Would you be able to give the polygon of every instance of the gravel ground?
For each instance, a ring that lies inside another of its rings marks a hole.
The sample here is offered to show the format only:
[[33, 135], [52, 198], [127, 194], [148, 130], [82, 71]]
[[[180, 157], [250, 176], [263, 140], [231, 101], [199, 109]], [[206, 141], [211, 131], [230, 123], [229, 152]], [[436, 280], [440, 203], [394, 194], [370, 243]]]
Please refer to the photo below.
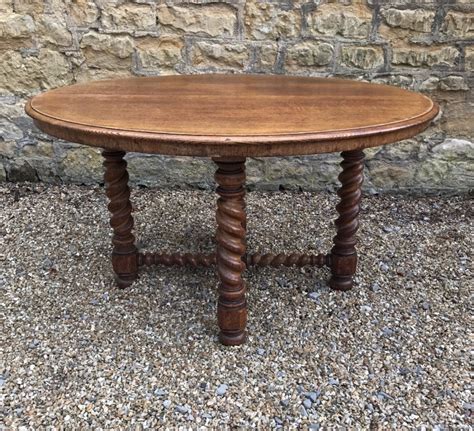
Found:
[[[410, 198], [399, 196], [365, 196], [363, 203], [359, 270], [356, 289], [343, 294], [326, 288], [327, 270], [253, 269], [247, 273], [249, 289], [249, 340], [244, 346], [229, 349], [218, 344], [215, 312], [216, 280], [213, 269], [177, 269], [155, 268], [142, 271], [140, 279], [129, 289], [121, 292], [114, 287], [109, 256], [111, 246], [104, 190], [90, 187], [1, 184], [0, 188], [0, 282], [3, 325], [0, 386], [3, 393], [3, 422], [6, 429], [35, 429], [49, 427], [76, 429], [156, 428], [161, 426], [271, 428], [281, 425], [285, 428], [412, 429], [472, 429], [473, 400], [470, 396], [469, 351], [471, 345], [469, 288], [473, 286], [473, 204], [467, 197]], [[248, 197], [249, 249], [281, 251], [314, 249], [328, 251], [336, 195], [323, 193], [252, 193]], [[148, 249], [212, 251], [215, 195], [209, 192], [133, 190], [138, 242]]]

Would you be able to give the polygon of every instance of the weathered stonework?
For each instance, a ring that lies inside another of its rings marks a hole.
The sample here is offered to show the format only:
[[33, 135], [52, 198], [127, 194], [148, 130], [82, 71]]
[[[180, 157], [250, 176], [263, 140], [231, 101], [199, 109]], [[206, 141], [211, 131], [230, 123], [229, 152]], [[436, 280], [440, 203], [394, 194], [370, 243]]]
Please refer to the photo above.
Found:
[[431, 31], [435, 16], [435, 11], [431, 10], [416, 9], [412, 10], [401, 10], [393, 8], [390, 8], [382, 11], [382, 15], [386, 24], [391, 27], [400, 28], [418, 32], [428, 33]]
[[280, 9], [275, 3], [267, 3], [257, 0], [245, 1], [245, 17], [244, 21], [249, 38], [260, 40], [274, 40], [278, 38], [294, 38], [298, 37], [301, 30], [301, 12], [299, 9], [285, 10]]
[[230, 6], [223, 4], [213, 4], [199, 5], [190, 3], [186, 6], [174, 6], [160, 5], [157, 9], [158, 23], [166, 29], [179, 30], [183, 32], [199, 34], [216, 37], [229, 37], [234, 35], [237, 22], [236, 10]]
[[72, 22], [73, 26], [82, 28], [86, 28], [90, 26], [96, 22], [99, 17], [99, 9], [93, 0], [76, 0], [69, 5], [68, 15]]
[[367, 70], [379, 68], [384, 65], [384, 60], [383, 49], [379, 46], [356, 46], [348, 45], [342, 47], [341, 52], [342, 65], [346, 67]]
[[371, 29], [372, 14], [370, 10], [366, 5], [356, 3], [351, 6], [343, 6], [333, 3], [324, 4], [312, 11], [308, 16], [308, 32], [315, 36], [319, 35], [330, 36], [342, 36], [348, 38], [352, 38], [363, 39], [368, 37]]
[[145, 71], [154, 70], [165, 70], [170, 73], [176, 70], [176, 67], [180, 65], [182, 61], [182, 52], [184, 45], [182, 38], [173, 36], [164, 36], [157, 38], [151, 37], [147, 37], [139, 39], [136, 44], [137, 50], [137, 54], [140, 64]]
[[[88, 0], [0, 0], [0, 181], [31, 181], [88, 183], [102, 183], [102, 162], [99, 150], [57, 140], [38, 131], [24, 112], [24, 104], [28, 97], [44, 90], [74, 83], [116, 77], [185, 73], [282, 73], [359, 79], [425, 92], [440, 104], [442, 112], [432, 126], [418, 137], [393, 145], [367, 150], [365, 189], [370, 190], [402, 190], [463, 192], [474, 189], [473, 105], [474, 32], [472, 0], [444, 1], [441, 9], [432, 2], [397, 1], [385, 2], [368, 0], [320, 1], [228, 0], [222, 1]], [[338, 186], [339, 156], [335, 154], [305, 157], [248, 159], [248, 186], [253, 189], [334, 189]], [[128, 154], [131, 182], [146, 186], [212, 188], [214, 167], [210, 160]]]
[[135, 30], [153, 30], [156, 25], [156, 19], [155, 10], [152, 5], [140, 4], [126, 4], [119, 5], [109, 4], [102, 10], [101, 19], [102, 28], [107, 31], [128, 32], [132, 32]]
[[466, 70], [471, 72], [474, 71], [474, 46], [470, 46], [472, 47], [467, 47], [465, 51], [465, 66]]
[[306, 41], [290, 46], [287, 51], [286, 68], [290, 71], [297, 71], [301, 68], [327, 66], [331, 61], [335, 50], [331, 44], [323, 42]]
[[205, 41], [197, 41], [194, 46], [191, 57], [192, 65], [200, 69], [214, 68], [242, 70], [248, 61], [249, 59], [249, 52], [246, 46], [241, 43], [212, 43]]
[[444, 33], [449, 37], [464, 39], [474, 38], [474, 13], [463, 13], [451, 11], [447, 13], [444, 23], [443, 28]]
[[426, 47], [410, 46], [406, 47], [396, 47], [393, 49], [392, 64], [413, 67], [450, 67], [458, 60], [460, 53], [456, 48], [450, 46], [444, 47]]
[[45, 49], [41, 49], [32, 55], [22, 56], [18, 51], [7, 51], [0, 55], [0, 64], [2, 64], [2, 68], [0, 68], [0, 87], [4, 93], [8, 93], [22, 95], [26, 95], [32, 92], [49, 89], [60, 86], [70, 84], [72, 80], [72, 76], [70, 64], [65, 57], [56, 51]]

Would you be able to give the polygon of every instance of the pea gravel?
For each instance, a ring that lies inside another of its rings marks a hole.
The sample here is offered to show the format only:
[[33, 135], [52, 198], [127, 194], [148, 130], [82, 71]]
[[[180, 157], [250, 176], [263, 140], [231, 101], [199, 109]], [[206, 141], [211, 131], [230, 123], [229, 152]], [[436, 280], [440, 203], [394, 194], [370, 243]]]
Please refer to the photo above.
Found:
[[[305, 269], [252, 269], [247, 274], [249, 293], [249, 340], [244, 346], [229, 349], [218, 344], [215, 312], [216, 278], [213, 269], [180, 269], [157, 267], [143, 271], [135, 284], [124, 292], [115, 288], [109, 259], [111, 234], [103, 189], [77, 186], [48, 186], [40, 184], [0, 185], [0, 283], [2, 315], [0, 382], [3, 399], [2, 423], [6, 429], [141, 429], [179, 426], [189, 428], [283, 428], [326, 429], [472, 429], [472, 405], [468, 350], [472, 347], [470, 292], [473, 282], [473, 204], [467, 197], [410, 198], [401, 196], [366, 196], [363, 202], [359, 269], [356, 288], [344, 294], [326, 288], [327, 270]], [[332, 223], [337, 195], [326, 193], [252, 193], [248, 195], [248, 248], [262, 251], [329, 250], [332, 234]], [[215, 195], [209, 191], [133, 190], [137, 240], [144, 249], [211, 251], [213, 246]]]

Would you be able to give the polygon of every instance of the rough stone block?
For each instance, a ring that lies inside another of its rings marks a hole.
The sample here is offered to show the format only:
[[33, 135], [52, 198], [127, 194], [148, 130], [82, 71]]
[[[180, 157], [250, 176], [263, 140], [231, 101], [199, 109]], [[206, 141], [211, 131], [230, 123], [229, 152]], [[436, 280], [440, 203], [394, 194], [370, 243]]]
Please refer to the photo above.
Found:
[[328, 65], [332, 60], [334, 53], [334, 49], [332, 45], [326, 42], [312, 41], [304, 41], [290, 46], [287, 50], [285, 63], [287, 70], [296, 71], [301, 68], [314, 67], [322, 67]]
[[474, 13], [465, 13], [450, 11], [446, 15], [442, 28], [443, 33], [450, 37], [462, 39], [467, 39], [474, 38]]
[[89, 48], [95, 51], [107, 52], [119, 58], [127, 58], [132, 54], [134, 47], [133, 40], [128, 36], [113, 36], [92, 31], [87, 33], [83, 36], [80, 44], [81, 48]]
[[2, 66], [0, 69], [0, 88], [16, 94], [29, 94], [34, 91], [44, 90], [69, 84], [72, 80], [72, 76], [71, 67], [65, 56], [56, 51], [47, 49], [41, 49], [36, 56], [23, 57], [19, 52], [11, 51], [7, 51], [0, 56], [0, 63]]
[[35, 26], [34, 21], [31, 16], [13, 13], [11, 14], [0, 15], [0, 38], [12, 38], [26, 38], [31, 37], [31, 35], [35, 30]]
[[67, 28], [65, 17], [61, 15], [43, 15], [38, 20], [38, 29], [36, 33], [37, 37], [43, 45], [48, 43], [56, 46], [67, 47], [71, 46], [73, 41], [71, 32]]
[[79, 27], [88, 27], [95, 23], [99, 16], [99, 12], [98, 8], [93, 0], [76, 0], [68, 4], [68, 15], [71, 19], [74, 26]]
[[465, 67], [467, 71], [474, 71], [474, 46], [469, 46], [465, 48]]
[[137, 53], [141, 66], [146, 69], [155, 69], [153, 70], [166, 69], [173, 70], [182, 60], [182, 50], [184, 46], [182, 38], [173, 36], [163, 36], [158, 38], [149, 37], [138, 39], [136, 43], [137, 49]]
[[15, 12], [23, 14], [27, 14], [38, 15], [43, 13], [45, 1], [43, 0], [14, 0], [13, 5]]
[[78, 147], [67, 149], [65, 153], [65, 157], [61, 160], [59, 168], [62, 176], [66, 181], [82, 184], [93, 184], [102, 181], [103, 174], [102, 157], [99, 149], [90, 147], [78, 146]]
[[114, 5], [108, 5], [102, 10], [101, 19], [102, 26], [106, 30], [119, 31], [144, 30], [153, 29], [156, 25], [156, 20], [155, 9], [153, 5], [145, 4], [128, 4], [126, 3], [118, 6]]
[[439, 87], [441, 90], [450, 91], [467, 91], [470, 89], [469, 88], [464, 78], [465, 77], [452, 75], [453, 76], [449, 76], [443, 77], [440, 81]]
[[393, 8], [382, 10], [381, 14], [383, 17], [385, 22], [388, 26], [398, 28], [410, 30], [418, 32], [429, 33], [431, 31], [435, 16], [435, 11], [431, 10], [415, 9], [400, 10]]
[[260, 40], [266, 39], [275, 40], [279, 38], [285, 39], [298, 37], [301, 30], [301, 10], [297, 9], [283, 10], [273, 3], [265, 3], [257, 0], [245, 1], [244, 21], [247, 34], [250, 38]]
[[456, 48], [450, 46], [442, 47], [432, 47], [402, 46], [402, 47], [393, 47], [392, 64], [413, 67], [452, 67], [458, 59], [460, 54]]
[[257, 68], [261, 70], [270, 70], [275, 66], [278, 53], [278, 47], [276, 43], [266, 43], [261, 45], [257, 49], [257, 61], [258, 63]]
[[382, 67], [384, 64], [384, 58], [383, 49], [379, 46], [360, 46], [346, 45], [341, 48], [341, 64], [346, 67], [367, 70], [376, 69]]
[[8, 133], [2, 132], [4, 133], [0, 136], [5, 140], [1, 141], [0, 142], [0, 156], [2, 157], [9, 158], [13, 158], [15, 155], [17, 151], [17, 146], [16, 141], [12, 140], [6, 140], [9, 139], [13, 139], [8, 137]]
[[239, 43], [223, 43], [215, 42], [199, 41], [193, 46], [191, 60], [193, 66], [200, 68], [212, 68], [235, 69], [239, 70], [245, 67], [249, 60], [250, 54], [248, 49], [245, 44]]
[[167, 28], [190, 33], [202, 33], [211, 36], [226, 37], [233, 36], [236, 30], [237, 22], [236, 10], [231, 6], [223, 4], [189, 4], [186, 6], [174, 6], [162, 5], [158, 6], [157, 11], [158, 23]]
[[367, 38], [370, 32], [372, 20], [372, 12], [363, 3], [355, 3], [350, 6], [342, 6], [336, 3], [327, 3], [319, 6], [313, 11], [308, 14], [308, 32], [313, 35], [317, 35], [334, 36], [338, 35], [349, 38]]

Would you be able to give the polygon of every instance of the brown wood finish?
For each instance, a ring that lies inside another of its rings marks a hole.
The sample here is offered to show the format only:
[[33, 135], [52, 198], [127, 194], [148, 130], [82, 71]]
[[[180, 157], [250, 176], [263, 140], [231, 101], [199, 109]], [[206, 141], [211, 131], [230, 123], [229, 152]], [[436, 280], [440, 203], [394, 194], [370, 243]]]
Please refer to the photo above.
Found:
[[[318, 267], [330, 266], [330, 255], [320, 254], [316, 255], [312, 254], [296, 253], [287, 254], [257, 253], [247, 254], [242, 259], [247, 266], [257, 266], [262, 267], [266, 266], [275, 267], [283, 266], [290, 267], [294, 266], [297, 267], [311, 266]], [[207, 254], [199, 253], [160, 253], [148, 252], [146, 253], [139, 253], [139, 266], [152, 266], [156, 265], [175, 266], [210, 267], [216, 263], [216, 253]]]
[[220, 341], [226, 345], [235, 345], [242, 344], [245, 340], [246, 335], [245, 330], [247, 318], [246, 287], [242, 274], [246, 267], [243, 259], [246, 252], [245, 207], [244, 203], [245, 189], [245, 158], [231, 159], [213, 159], [218, 167], [215, 175], [215, 179], [218, 186], [216, 191], [219, 196], [216, 215], [217, 227], [217, 232], [216, 236], [217, 244], [216, 256], [217, 270], [220, 281], [219, 286], [218, 311], [218, 321], [220, 329]]
[[[71, 141], [104, 148], [105, 182], [113, 231], [112, 263], [119, 287], [129, 286], [137, 277], [138, 267], [154, 265], [179, 266], [187, 265], [208, 267], [216, 263], [219, 280], [218, 319], [221, 343], [228, 345], [237, 345], [245, 342], [247, 317], [246, 288], [242, 275], [247, 266], [328, 266], [331, 270], [330, 287], [337, 290], [351, 289], [357, 264], [356, 239], [363, 176], [364, 156], [362, 149], [411, 137], [425, 129], [438, 112], [438, 106], [425, 96], [397, 88], [345, 80], [279, 76], [225, 75], [193, 75], [100, 81], [57, 89], [35, 97], [25, 107], [40, 129], [51, 135]], [[342, 156], [339, 196], [334, 244], [329, 254], [293, 254], [246, 253], [245, 160], [247, 156], [283, 156], [324, 153], [340, 151]], [[215, 177], [218, 186], [216, 254], [139, 253], [135, 245], [128, 176], [124, 156], [126, 151], [212, 157], [218, 167]]]
[[28, 103], [26, 110], [41, 130], [51, 135], [70, 141], [116, 150], [177, 155], [206, 156], [283, 156], [348, 151], [394, 142], [420, 133], [438, 112], [438, 106], [425, 96], [395, 87], [348, 80], [264, 75], [189, 75], [179, 76], [145, 77], [100, 81], [61, 88], [36, 96]]
[[355, 151], [345, 152], [341, 153], [343, 160], [341, 163], [342, 171], [338, 178], [342, 185], [337, 192], [341, 200], [336, 207], [339, 216], [335, 222], [337, 233], [333, 240], [334, 244], [330, 256], [330, 263], [332, 276], [329, 282], [330, 287], [336, 290], [348, 290], [352, 288], [353, 282], [352, 278], [356, 271], [357, 259], [357, 255], [355, 247], [357, 241], [356, 234], [359, 225], [358, 216], [360, 211], [361, 189], [363, 181], [364, 157], [363, 151], [357, 150]]
[[132, 216], [132, 207], [130, 201], [130, 191], [128, 185], [127, 163], [123, 158], [126, 152], [103, 151], [104, 163], [105, 171], [104, 178], [106, 193], [110, 201], [108, 207], [111, 214], [110, 223], [113, 230], [112, 244], [113, 242], [112, 262], [113, 268], [116, 275], [116, 280], [119, 287], [124, 288], [132, 284], [138, 275], [138, 251], [135, 245], [135, 239], [132, 231], [134, 223]]

